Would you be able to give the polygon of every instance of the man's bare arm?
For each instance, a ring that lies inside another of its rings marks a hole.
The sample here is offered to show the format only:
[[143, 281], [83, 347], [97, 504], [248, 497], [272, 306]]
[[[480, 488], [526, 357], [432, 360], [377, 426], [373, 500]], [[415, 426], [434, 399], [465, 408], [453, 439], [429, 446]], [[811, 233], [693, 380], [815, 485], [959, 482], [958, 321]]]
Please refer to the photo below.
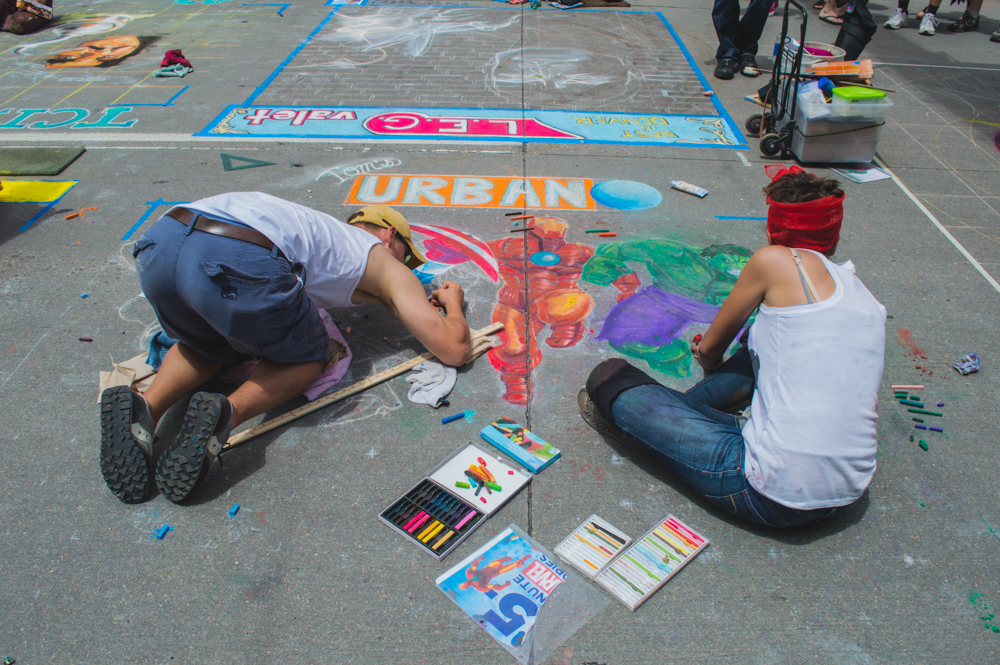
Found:
[[372, 247], [369, 254], [367, 267], [351, 299], [357, 302], [378, 302], [388, 309], [443, 363], [456, 366], [464, 363], [471, 349], [471, 332], [462, 312], [464, 294], [457, 284], [446, 282], [443, 288], [434, 292], [433, 299], [446, 310], [446, 316], [441, 316], [437, 309], [428, 301], [421, 283], [411, 271], [393, 257], [382, 245]]

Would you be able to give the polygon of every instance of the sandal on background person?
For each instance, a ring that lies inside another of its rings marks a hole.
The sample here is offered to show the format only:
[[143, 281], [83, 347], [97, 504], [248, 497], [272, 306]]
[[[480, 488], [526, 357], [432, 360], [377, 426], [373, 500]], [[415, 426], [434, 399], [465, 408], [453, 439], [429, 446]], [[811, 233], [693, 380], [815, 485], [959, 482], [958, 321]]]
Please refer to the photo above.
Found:
[[846, 6], [842, 9], [837, 7], [835, 0], [825, 0], [824, 5], [818, 16], [820, 20], [829, 24], [839, 26], [843, 24], [843, 17], [846, 13]]

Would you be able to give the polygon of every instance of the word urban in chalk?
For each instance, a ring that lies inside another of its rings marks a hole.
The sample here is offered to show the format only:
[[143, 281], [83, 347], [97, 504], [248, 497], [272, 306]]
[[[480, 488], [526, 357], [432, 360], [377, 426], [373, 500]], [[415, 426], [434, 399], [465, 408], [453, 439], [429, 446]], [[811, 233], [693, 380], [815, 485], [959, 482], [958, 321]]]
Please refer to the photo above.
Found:
[[400, 160], [389, 158], [369, 161], [362, 164], [346, 167], [338, 166], [329, 168], [318, 175], [316, 181], [326, 176], [332, 176], [338, 178], [339, 185], [360, 175], [403, 165]]
[[[94, 122], [83, 122], [91, 115], [88, 109], [76, 108], [51, 109], [47, 108], [25, 109], [0, 109], [0, 121], [5, 121], [0, 124], [0, 130], [7, 129], [49, 129], [69, 127], [76, 129], [90, 129], [127, 128], [133, 126], [138, 119], [124, 120], [118, 120], [122, 116], [134, 110], [129, 106], [106, 108]], [[43, 120], [37, 118], [42, 115], [57, 116]], [[2, 117], [11, 112], [15, 114], [11, 117]], [[67, 118], [65, 114], [73, 114]]]
[[593, 210], [597, 207], [590, 193], [592, 181], [588, 179], [543, 177], [525, 178], [482, 176], [434, 176], [394, 175], [364, 175], [356, 178], [345, 203], [365, 205], [382, 203], [393, 206], [428, 206], [496, 208], [529, 208], [568, 210]]

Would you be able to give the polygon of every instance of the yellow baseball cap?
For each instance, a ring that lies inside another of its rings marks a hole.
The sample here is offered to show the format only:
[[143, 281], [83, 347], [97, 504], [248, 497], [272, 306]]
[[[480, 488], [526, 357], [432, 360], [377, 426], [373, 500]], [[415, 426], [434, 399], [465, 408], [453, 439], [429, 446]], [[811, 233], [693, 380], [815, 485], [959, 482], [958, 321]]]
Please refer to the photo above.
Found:
[[413, 241], [408, 223], [403, 215], [386, 205], [373, 205], [362, 208], [348, 218], [347, 223], [352, 224], [361, 222], [368, 223], [384, 228], [393, 227], [408, 247], [411, 253], [403, 263], [410, 269], [414, 269], [427, 262], [426, 257], [422, 254]]

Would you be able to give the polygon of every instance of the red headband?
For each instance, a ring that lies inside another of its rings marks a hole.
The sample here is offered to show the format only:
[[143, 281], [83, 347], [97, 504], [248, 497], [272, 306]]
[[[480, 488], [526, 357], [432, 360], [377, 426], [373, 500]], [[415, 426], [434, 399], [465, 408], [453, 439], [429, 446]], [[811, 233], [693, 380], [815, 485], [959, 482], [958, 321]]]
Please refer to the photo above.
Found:
[[[843, 218], [843, 203], [845, 196], [842, 192], [839, 196], [831, 196], [802, 203], [780, 203], [767, 198], [768, 209], [767, 230], [772, 242], [779, 245], [795, 248], [808, 249], [824, 253], [834, 250], [838, 241]], [[786, 175], [803, 172], [796, 164], [784, 169], [779, 165], [770, 165], [764, 169], [773, 182]]]

